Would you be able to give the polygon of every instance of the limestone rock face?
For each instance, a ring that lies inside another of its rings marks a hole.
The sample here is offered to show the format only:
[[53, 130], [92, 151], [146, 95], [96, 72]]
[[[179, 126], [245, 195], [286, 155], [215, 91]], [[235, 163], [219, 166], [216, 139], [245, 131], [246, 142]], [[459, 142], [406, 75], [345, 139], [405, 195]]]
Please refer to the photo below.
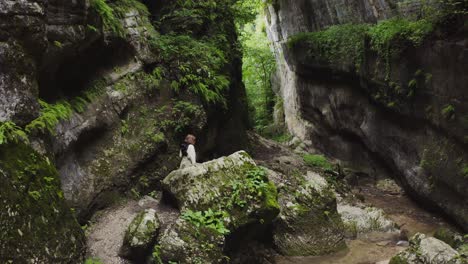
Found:
[[79, 263], [83, 261], [86, 250], [83, 231], [65, 201], [60, 186], [60, 179], [56, 169], [51, 165], [49, 160], [36, 152], [30, 147], [23, 144], [12, 144], [0, 146], [0, 176], [2, 184], [0, 184], [0, 238], [0, 262], [5, 263]]
[[408, 263], [411, 264], [458, 264], [467, 263], [467, 259], [463, 257], [460, 257], [458, 252], [452, 248], [447, 244], [435, 238], [431, 237], [427, 237], [422, 234], [416, 234], [410, 241], [410, 247], [404, 251], [395, 256], [391, 259], [390, 264]]
[[334, 193], [325, 179], [315, 172], [309, 172], [305, 175], [297, 174], [292, 174], [287, 177], [273, 171], [269, 171], [270, 178], [279, 182], [283, 179], [285, 183], [279, 191], [279, 203], [281, 208], [281, 212], [278, 218], [274, 223], [274, 228], [273, 232], [274, 244], [282, 255], [293, 256], [321, 255], [333, 252], [346, 247], [344, 239], [343, 223], [336, 209], [336, 201]]
[[133, 220], [127, 230], [124, 238], [124, 242], [123, 246], [121, 250], [121, 255], [125, 257], [131, 258], [133, 256], [140, 256], [145, 254], [145, 252], [149, 250], [155, 241], [160, 227], [160, 223], [157, 215], [155, 209], [146, 209], [138, 214]]
[[[410, 18], [417, 18], [422, 11], [422, 1], [341, 1], [302, 0], [298, 1], [279, 0], [267, 8], [267, 34], [273, 42], [278, 65], [277, 82], [280, 87], [279, 94], [283, 99], [286, 125], [291, 133], [303, 141], [309, 140], [314, 148], [359, 167], [380, 167], [379, 162], [384, 162], [386, 166], [398, 175], [407, 192], [449, 215], [464, 228], [468, 228], [468, 194], [464, 191], [468, 186], [464, 169], [468, 163], [466, 135], [468, 130], [465, 120], [468, 115], [467, 88], [468, 80], [463, 72], [468, 63], [466, 55], [467, 49], [466, 29], [456, 24], [467, 19], [452, 20], [454, 24], [439, 28], [417, 47], [404, 42], [401, 54], [393, 56], [386, 62], [363, 38], [363, 56], [358, 67], [343, 56], [335, 60], [328, 59], [315, 51], [307, 42], [294, 46], [288, 45], [289, 38], [299, 33], [321, 31], [331, 26], [349, 23], [366, 23], [373, 24], [400, 15]], [[415, 87], [416, 93], [407, 92]], [[461, 29], [452, 31], [451, 27]]]

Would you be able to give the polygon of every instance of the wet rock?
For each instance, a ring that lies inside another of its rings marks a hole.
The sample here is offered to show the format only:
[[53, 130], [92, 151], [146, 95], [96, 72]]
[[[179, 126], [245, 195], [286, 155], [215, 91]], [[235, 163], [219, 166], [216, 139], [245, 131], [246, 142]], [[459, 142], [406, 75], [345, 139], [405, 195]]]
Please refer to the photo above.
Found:
[[281, 208], [281, 212], [278, 219], [274, 221], [273, 230], [273, 237], [275, 246], [282, 255], [291, 256], [299, 256], [318, 255], [330, 253], [346, 247], [344, 240], [344, 235], [343, 224], [339, 215], [336, 209], [336, 200], [333, 192], [325, 179], [315, 172], [309, 172], [305, 175], [298, 173], [293, 173], [287, 176], [273, 171], [269, 171], [269, 177], [278, 184], [282, 182], [282, 187], [279, 193], [279, 203]]
[[432, 237], [426, 237], [425, 235], [417, 233], [410, 241], [410, 247], [404, 251], [395, 256], [391, 259], [390, 264], [410, 263], [411, 264], [459, 264], [466, 263], [466, 261], [459, 257], [459, 253], [444, 242]]
[[353, 205], [342, 203], [338, 203], [338, 211], [342, 218], [345, 225], [348, 236], [352, 237], [356, 237], [367, 233], [374, 232], [388, 232], [397, 234], [398, 230], [396, 227], [395, 223], [385, 216], [385, 214], [382, 209], [375, 208], [362, 205]]
[[156, 213], [155, 209], [146, 209], [138, 214], [131, 223], [128, 228], [125, 234], [124, 241], [121, 251], [120, 255], [129, 259], [137, 259], [142, 257], [153, 245], [158, 234], [158, 231], [160, 227], [160, 222]]

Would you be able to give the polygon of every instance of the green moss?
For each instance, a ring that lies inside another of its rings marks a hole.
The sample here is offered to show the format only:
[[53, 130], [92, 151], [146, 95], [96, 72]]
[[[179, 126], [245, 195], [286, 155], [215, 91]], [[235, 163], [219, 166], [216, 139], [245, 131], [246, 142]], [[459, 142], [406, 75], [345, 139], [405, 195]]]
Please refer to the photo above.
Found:
[[262, 220], [266, 222], [270, 222], [279, 214], [280, 210], [280, 208], [278, 202], [278, 192], [276, 187], [273, 182], [268, 182], [267, 186], [264, 189], [264, 199], [265, 211], [268, 213], [264, 215]]
[[409, 262], [400, 256], [398, 255], [393, 257], [392, 258], [389, 263], [390, 264], [409, 264]]
[[84, 264], [103, 264], [103, 263], [100, 259], [94, 258], [89, 258], [85, 260]]
[[42, 263], [64, 263], [82, 261], [85, 245], [83, 232], [63, 198], [63, 194], [61, 190], [59, 176], [55, 168], [48, 159], [42, 156], [23, 143], [10, 144], [0, 147], [0, 176], [2, 184], [0, 186], [0, 211], [9, 213], [0, 214], [0, 221], [4, 227], [0, 229], [0, 235], [6, 244], [0, 248], [0, 256], [7, 256], [6, 263], [9, 259], [15, 263], [24, 263], [32, 259]]
[[455, 107], [452, 105], [449, 104], [447, 105], [441, 110], [441, 114], [445, 117], [444, 118], [448, 119], [452, 119], [454, 117], [455, 113]]
[[333, 165], [322, 155], [315, 155], [307, 154], [303, 156], [303, 158], [304, 162], [309, 166], [313, 167], [317, 167], [321, 168], [325, 170], [333, 170]]
[[[463, 237], [460, 235], [447, 228], [440, 228], [438, 229], [437, 229], [434, 235], [434, 237], [446, 243], [452, 247], [452, 248], [456, 249], [461, 246], [464, 242]], [[468, 242], [468, 239], [465, 240]]]
[[305, 33], [300, 33], [291, 37], [288, 41], [288, 47], [292, 49], [304, 44], [308, 45], [309, 51], [309, 55], [317, 55], [332, 62], [339, 60], [344, 60], [358, 66], [361, 64], [362, 57], [364, 50], [364, 40], [369, 28], [369, 26], [365, 24], [345, 24], [332, 26], [325, 30], [317, 32]]
[[464, 164], [462, 168], [461, 173], [465, 178], [468, 178], [468, 164]]

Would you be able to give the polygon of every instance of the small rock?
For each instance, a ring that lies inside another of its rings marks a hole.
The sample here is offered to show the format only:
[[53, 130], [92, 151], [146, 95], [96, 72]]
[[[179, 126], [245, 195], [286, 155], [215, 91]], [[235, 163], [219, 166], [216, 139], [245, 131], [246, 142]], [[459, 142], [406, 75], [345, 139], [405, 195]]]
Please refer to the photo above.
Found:
[[402, 247], [408, 247], [409, 245], [409, 243], [410, 242], [401, 240], [397, 242], [396, 245]]
[[140, 256], [144, 255], [145, 252], [150, 249], [154, 242], [158, 231], [160, 227], [160, 223], [155, 210], [153, 209], [146, 209], [138, 214], [134, 219], [128, 228], [125, 235], [123, 245], [121, 249], [120, 256], [130, 259], [136, 259]]

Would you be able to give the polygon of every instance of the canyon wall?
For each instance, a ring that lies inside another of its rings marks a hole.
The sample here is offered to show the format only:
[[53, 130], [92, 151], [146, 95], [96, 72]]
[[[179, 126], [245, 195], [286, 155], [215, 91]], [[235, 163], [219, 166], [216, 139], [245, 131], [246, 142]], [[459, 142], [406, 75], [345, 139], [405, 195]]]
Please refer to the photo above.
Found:
[[465, 191], [468, 186], [468, 88], [468, 78], [466, 71], [468, 64], [468, 48], [466, 20], [466, 4], [461, 3], [457, 9], [438, 14], [444, 7], [435, 3], [423, 6], [423, 1], [365, 0], [356, 1], [336, 0], [332, 1], [312, 0], [289, 1], [279, 0], [266, 7], [267, 33], [273, 45], [278, 67], [279, 95], [283, 98], [286, 125], [291, 133], [308, 144], [310, 149], [316, 149], [371, 174], [380, 173], [381, 169], [397, 178], [411, 196], [430, 208], [436, 209], [448, 216], [466, 230], [468, 226], [467, 195]]

